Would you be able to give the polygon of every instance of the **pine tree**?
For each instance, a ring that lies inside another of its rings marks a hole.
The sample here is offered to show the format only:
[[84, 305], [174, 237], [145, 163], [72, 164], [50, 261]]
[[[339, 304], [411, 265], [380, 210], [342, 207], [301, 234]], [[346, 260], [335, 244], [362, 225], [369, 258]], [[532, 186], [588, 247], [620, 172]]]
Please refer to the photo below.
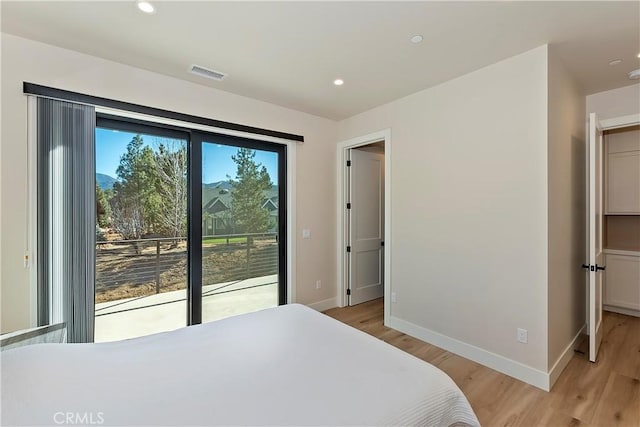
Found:
[[267, 193], [272, 187], [272, 183], [266, 168], [253, 160], [256, 154], [255, 150], [244, 148], [239, 148], [236, 155], [232, 155], [232, 160], [237, 164], [236, 180], [229, 180], [233, 187], [231, 206], [231, 211], [237, 231], [248, 233], [257, 233], [266, 232], [269, 227], [269, 212], [262, 207]]
[[111, 214], [111, 208], [109, 204], [108, 197], [107, 193], [101, 189], [101, 188], [96, 182], [96, 205], [97, 225], [103, 228], [108, 226], [110, 220]]
[[120, 163], [116, 171], [119, 181], [114, 184], [114, 196], [111, 202], [112, 206], [112, 227], [125, 239], [139, 239], [146, 233], [153, 232], [158, 226], [161, 207], [161, 199], [156, 190], [157, 176], [152, 148], [145, 146], [141, 135], [135, 135], [128, 144], [126, 152], [121, 156]]

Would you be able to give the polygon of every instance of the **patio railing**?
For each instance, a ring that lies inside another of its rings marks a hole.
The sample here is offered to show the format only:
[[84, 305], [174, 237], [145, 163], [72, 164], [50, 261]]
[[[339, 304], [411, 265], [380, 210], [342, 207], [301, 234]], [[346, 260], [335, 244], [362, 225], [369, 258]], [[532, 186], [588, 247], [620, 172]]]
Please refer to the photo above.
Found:
[[[187, 245], [186, 238], [156, 238], [131, 240], [101, 241], [96, 243], [96, 302], [105, 302], [125, 298], [149, 295], [186, 288], [187, 278]], [[278, 270], [278, 246], [276, 233], [257, 233], [202, 236], [202, 269], [203, 285], [227, 282], [275, 274]]]

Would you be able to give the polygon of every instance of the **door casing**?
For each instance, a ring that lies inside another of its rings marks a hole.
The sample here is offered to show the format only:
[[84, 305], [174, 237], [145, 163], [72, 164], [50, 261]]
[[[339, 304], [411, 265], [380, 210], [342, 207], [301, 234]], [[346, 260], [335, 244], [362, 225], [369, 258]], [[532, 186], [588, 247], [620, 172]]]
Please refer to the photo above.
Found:
[[[385, 150], [385, 170], [384, 185], [385, 189], [384, 212], [384, 222], [385, 226], [384, 235], [384, 294], [388, 296], [391, 292], [391, 251], [392, 245], [391, 210], [392, 193], [391, 188], [391, 160], [392, 156], [391, 129], [389, 128], [380, 131], [343, 141], [337, 144], [336, 162], [337, 186], [336, 196], [337, 242], [336, 252], [337, 270], [336, 278], [337, 288], [336, 305], [343, 308], [347, 303], [347, 297], [346, 293], [348, 282], [346, 267], [346, 249], [348, 227], [346, 219], [347, 171], [346, 163], [348, 150], [378, 142], [383, 142]], [[384, 318], [386, 319], [390, 316], [391, 308], [390, 298], [385, 298], [384, 305]]]

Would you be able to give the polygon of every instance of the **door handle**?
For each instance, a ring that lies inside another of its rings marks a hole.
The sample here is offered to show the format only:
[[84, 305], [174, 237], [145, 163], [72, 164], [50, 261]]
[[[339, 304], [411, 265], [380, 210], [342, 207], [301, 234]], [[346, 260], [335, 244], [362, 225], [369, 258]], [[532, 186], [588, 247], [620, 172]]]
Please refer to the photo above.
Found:
[[590, 271], [595, 271], [595, 270], [594, 266], [585, 264], [582, 264], [582, 268], [584, 268]]
[[606, 266], [600, 266], [596, 264], [595, 266], [592, 265], [582, 264], [581, 267], [586, 269], [590, 271], [594, 271], [605, 270], [606, 268]]

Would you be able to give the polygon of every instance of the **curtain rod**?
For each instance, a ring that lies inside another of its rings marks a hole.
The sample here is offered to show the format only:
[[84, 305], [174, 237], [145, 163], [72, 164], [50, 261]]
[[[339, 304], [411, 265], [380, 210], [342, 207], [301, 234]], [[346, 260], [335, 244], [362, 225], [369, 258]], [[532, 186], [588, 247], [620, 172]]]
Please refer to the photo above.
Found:
[[23, 92], [26, 94], [57, 99], [62, 100], [128, 111], [154, 116], [171, 119], [224, 129], [267, 136], [300, 142], [304, 142], [304, 136], [233, 123], [186, 114], [132, 103], [105, 98], [49, 87], [27, 82], [23, 82]]

